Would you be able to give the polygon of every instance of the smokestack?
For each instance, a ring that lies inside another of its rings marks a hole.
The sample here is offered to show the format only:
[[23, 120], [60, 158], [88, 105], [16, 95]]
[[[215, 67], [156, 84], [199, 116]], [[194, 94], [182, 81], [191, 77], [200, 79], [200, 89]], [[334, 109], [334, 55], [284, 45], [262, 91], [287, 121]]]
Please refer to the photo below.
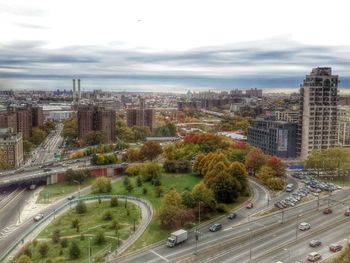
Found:
[[82, 99], [81, 98], [81, 94], [80, 83], [80, 79], [78, 79], [78, 95], [77, 93], [78, 97], [78, 100]]
[[75, 100], [76, 90], [75, 83], [75, 79], [73, 79], [73, 102]]

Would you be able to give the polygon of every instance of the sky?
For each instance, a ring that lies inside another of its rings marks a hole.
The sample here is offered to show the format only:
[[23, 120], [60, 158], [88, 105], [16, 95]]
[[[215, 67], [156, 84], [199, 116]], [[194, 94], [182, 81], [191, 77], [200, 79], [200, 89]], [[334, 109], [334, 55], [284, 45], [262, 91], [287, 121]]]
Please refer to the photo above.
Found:
[[340, 75], [340, 88], [345, 91], [350, 85], [350, 24], [348, 20], [348, 12], [350, 5], [347, 0], [307, 0], [282, 1], [278, 0], [211, 0], [172, 0], [129, 0], [125, 1], [115, 0], [62, 0], [58, 1], [46, 0], [0, 0], [0, 89], [25, 89], [36, 90], [71, 89], [73, 78], [81, 78], [83, 90], [101, 89], [117, 91], [166, 91], [176, 92], [257, 88], [273, 91], [296, 92], [303, 79], [315, 66], [332, 66], [334, 74]]

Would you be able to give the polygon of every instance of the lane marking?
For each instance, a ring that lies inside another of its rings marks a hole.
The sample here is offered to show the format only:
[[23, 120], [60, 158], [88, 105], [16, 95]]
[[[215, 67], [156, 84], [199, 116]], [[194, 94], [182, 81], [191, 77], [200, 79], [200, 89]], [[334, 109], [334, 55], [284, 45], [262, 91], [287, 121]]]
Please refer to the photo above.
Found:
[[167, 262], [169, 262], [169, 260], [163, 256], [159, 254], [153, 250], [150, 250], [150, 252], [152, 252], [154, 254]]

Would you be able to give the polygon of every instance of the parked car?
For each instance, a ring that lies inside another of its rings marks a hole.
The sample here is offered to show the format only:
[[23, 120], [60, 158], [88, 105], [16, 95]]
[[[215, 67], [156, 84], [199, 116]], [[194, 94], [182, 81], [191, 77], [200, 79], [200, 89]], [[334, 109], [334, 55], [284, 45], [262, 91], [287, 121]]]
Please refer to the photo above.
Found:
[[321, 259], [321, 254], [317, 252], [312, 252], [308, 255], [307, 260], [311, 262], [315, 262]]
[[332, 209], [328, 207], [323, 210], [323, 214], [331, 214], [332, 213]]
[[331, 244], [329, 248], [330, 251], [333, 252], [337, 252], [341, 250], [342, 250], [343, 246], [339, 244], [335, 243], [333, 244]]
[[249, 202], [246, 204], [246, 208], [249, 209], [253, 208], [254, 204], [253, 206], [253, 203]]
[[308, 230], [312, 227], [311, 226], [309, 223], [303, 222], [301, 224], [300, 222], [298, 229], [299, 227], [299, 230], [303, 231]]
[[40, 221], [44, 216], [44, 214], [37, 214], [33, 219], [35, 222]]
[[321, 245], [323, 243], [321, 241], [317, 240], [311, 240], [309, 244], [310, 247], [317, 247]]
[[345, 217], [346, 216], [350, 216], [350, 210], [348, 210], [344, 212]]
[[227, 218], [232, 220], [236, 218], [237, 217], [236, 213], [230, 213]]
[[216, 223], [212, 225], [209, 230], [212, 232], [215, 232], [221, 230], [222, 226], [220, 223]]

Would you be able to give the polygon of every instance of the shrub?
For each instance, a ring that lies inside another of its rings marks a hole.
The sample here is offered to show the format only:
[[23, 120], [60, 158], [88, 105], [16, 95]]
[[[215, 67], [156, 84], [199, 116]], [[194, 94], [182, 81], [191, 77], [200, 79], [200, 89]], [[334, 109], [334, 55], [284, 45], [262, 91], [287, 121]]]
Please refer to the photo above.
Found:
[[70, 259], [73, 260], [80, 258], [80, 249], [76, 242], [73, 241], [71, 244], [69, 251]]
[[55, 229], [52, 236], [52, 240], [54, 244], [55, 244], [59, 243], [60, 239], [60, 230], [56, 229], [56, 231]]
[[142, 181], [140, 176], [137, 176], [136, 182], [138, 187], [141, 187], [142, 185]]
[[111, 229], [118, 230], [120, 227], [119, 223], [115, 220], [113, 220], [111, 224]]
[[68, 247], [68, 239], [67, 238], [63, 238], [60, 243], [62, 248], [64, 248]]
[[80, 223], [80, 220], [78, 218], [74, 218], [76, 219], [72, 220], [72, 228], [77, 228]]
[[128, 184], [126, 187], [126, 189], [129, 193], [133, 191], [134, 188], [133, 188], [132, 184]]
[[227, 211], [227, 209], [225, 205], [223, 204], [218, 204], [216, 208], [217, 212], [222, 213], [226, 213]]
[[76, 212], [79, 214], [84, 214], [87, 210], [87, 209], [86, 205], [84, 201], [80, 200], [76, 206]]
[[104, 176], [103, 176], [96, 178], [92, 183], [92, 191], [96, 193], [110, 193], [112, 188], [110, 179]]
[[117, 196], [113, 196], [111, 199], [110, 203], [111, 207], [117, 207], [118, 205], [118, 197]]
[[143, 195], [146, 195], [148, 192], [147, 188], [143, 188], [142, 191]]
[[105, 237], [104, 233], [102, 231], [98, 233], [95, 238], [95, 243], [99, 245], [104, 244], [106, 240]]
[[26, 255], [21, 255], [18, 260], [17, 262], [20, 263], [32, 263], [32, 262], [31, 258]]
[[48, 253], [49, 249], [48, 245], [45, 243], [41, 243], [43, 244], [40, 244], [39, 248], [39, 252], [42, 258], [46, 257], [47, 253]]
[[112, 215], [111, 211], [108, 211], [104, 212], [104, 213], [102, 217], [102, 219], [108, 221], [113, 219], [113, 215]]

